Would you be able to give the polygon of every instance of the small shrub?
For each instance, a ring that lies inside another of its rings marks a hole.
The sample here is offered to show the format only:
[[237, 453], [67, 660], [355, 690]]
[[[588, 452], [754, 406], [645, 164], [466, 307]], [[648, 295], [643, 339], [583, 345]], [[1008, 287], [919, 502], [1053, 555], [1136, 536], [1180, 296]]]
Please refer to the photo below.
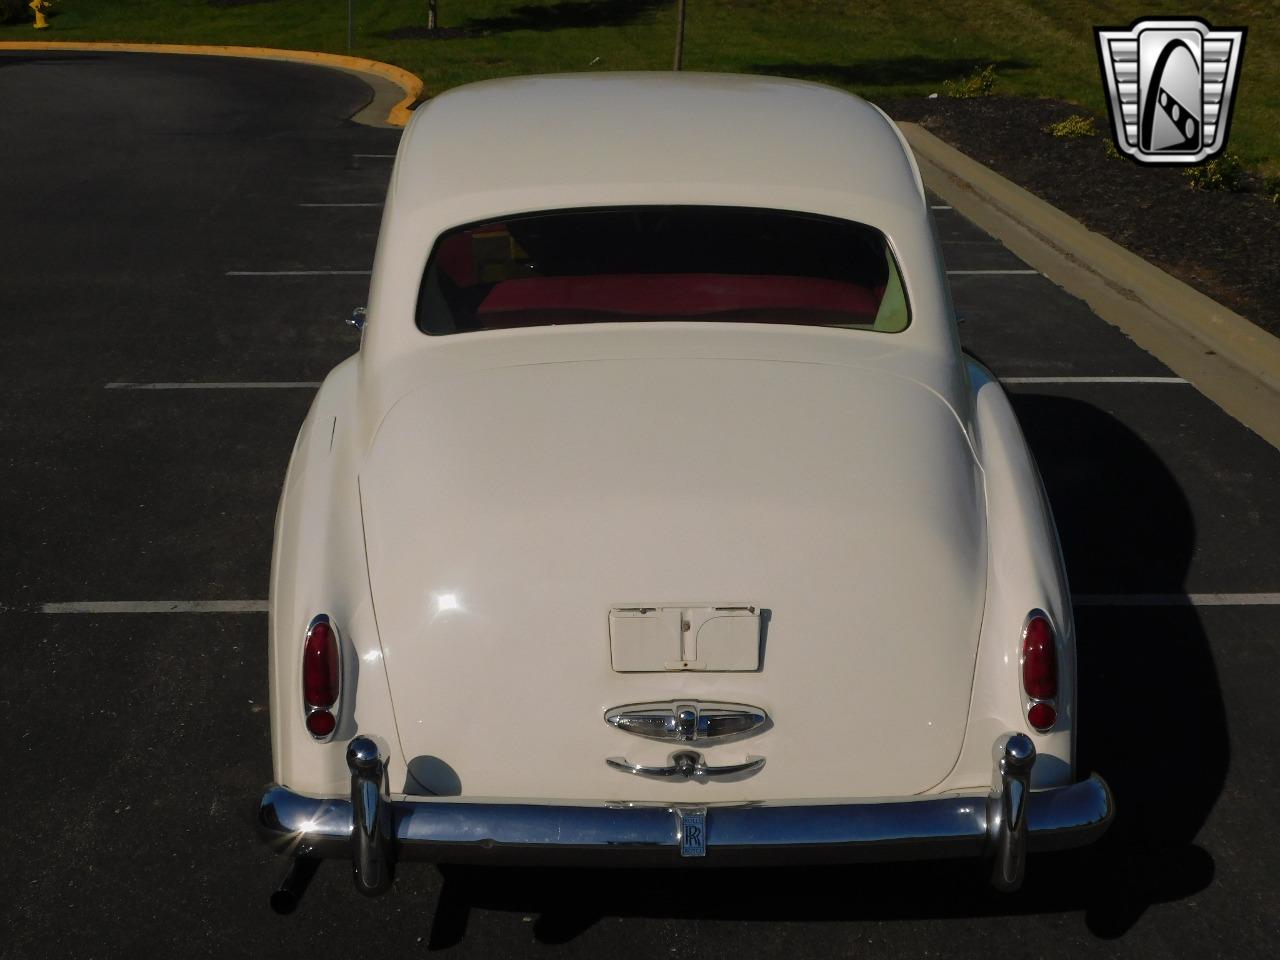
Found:
[[968, 98], [991, 96], [997, 80], [994, 63], [983, 68], [977, 68], [966, 78], [957, 81], [943, 80], [943, 90], [946, 96], [956, 98]]
[[1108, 138], [1104, 140], [1104, 146], [1105, 154], [1108, 159], [1122, 159], [1123, 156], [1116, 146], [1112, 139]]
[[1047, 125], [1041, 129], [1057, 138], [1074, 138], [1097, 136], [1097, 131], [1094, 118], [1086, 115], [1073, 115], [1061, 121]]
[[1261, 191], [1264, 197], [1274, 204], [1280, 204], [1280, 175], [1270, 175], [1263, 178], [1261, 186]]
[[1244, 167], [1238, 155], [1231, 153], [1225, 153], [1205, 163], [1186, 168], [1184, 175], [1192, 188], [1200, 190], [1219, 191], [1239, 191], [1244, 189], [1245, 183]]

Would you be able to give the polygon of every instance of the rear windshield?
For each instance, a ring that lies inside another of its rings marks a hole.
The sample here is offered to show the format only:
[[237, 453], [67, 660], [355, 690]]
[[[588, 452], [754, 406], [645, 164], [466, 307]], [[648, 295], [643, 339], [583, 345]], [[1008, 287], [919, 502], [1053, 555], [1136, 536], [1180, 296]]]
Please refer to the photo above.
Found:
[[815, 325], [895, 333], [907, 328], [910, 314], [896, 265], [884, 236], [871, 227], [847, 221], [784, 211], [719, 207], [675, 206], [584, 209], [525, 214], [452, 229], [438, 239], [427, 266], [417, 305], [417, 324], [424, 333], [435, 335], [540, 325], [627, 321], [690, 320]]

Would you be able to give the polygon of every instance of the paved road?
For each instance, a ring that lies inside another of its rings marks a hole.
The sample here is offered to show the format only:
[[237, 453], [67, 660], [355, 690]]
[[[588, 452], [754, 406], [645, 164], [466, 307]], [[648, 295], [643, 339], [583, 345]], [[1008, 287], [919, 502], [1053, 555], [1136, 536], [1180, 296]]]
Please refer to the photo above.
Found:
[[[0, 55], [3, 328], [0, 565], [0, 716], [9, 722], [0, 756], [0, 956], [406, 956], [449, 947], [456, 956], [514, 956], [548, 944], [589, 956], [1144, 956], [1271, 956], [1280, 933], [1280, 843], [1274, 832], [1278, 770], [1271, 724], [1280, 665], [1280, 605], [1081, 606], [1082, 761], [1112, 781], [1123, 817], [1099, 850], [1033, 860], [1028, 887], [1015, 897], [990, 893], [978, 864], [686, 874], [402, 869], [394, 893], [373, 902], [354, 895], [342, 864], [325, 864], [296, 914], [274, 916], [267, 898], [283, 867], [255, 841], [250, 811], [269, 774], [263, 614], [44, 614], [45, 602], [264, 598], [275, 502], [294, 435], [312, 395], [310, 389], [126, 390], [108, 383], [315, 381], [357, 345], [339, 319], [366, 294], [362, 275], [232, 276], [232, 271], [367, 270], [372, 260], [378, 208], [304, 205], [379, 202], [398, 134], [349, 123], [370, 92], [351, 76], [287, 64], [143, 55]], [[1022, 382], [1009, 384], [1056, 510], [1077, 595], [1263, 594], [1280, 590], [1280, 455], [1183, 383]], [[957, 275], [952, 283], [966, 345], [1004, 378], [1169, 377], [1170, 372], [1041, 276]], [[951, 269], [1018, 269], [1017, 259], [950, 210], [935, 213]]]

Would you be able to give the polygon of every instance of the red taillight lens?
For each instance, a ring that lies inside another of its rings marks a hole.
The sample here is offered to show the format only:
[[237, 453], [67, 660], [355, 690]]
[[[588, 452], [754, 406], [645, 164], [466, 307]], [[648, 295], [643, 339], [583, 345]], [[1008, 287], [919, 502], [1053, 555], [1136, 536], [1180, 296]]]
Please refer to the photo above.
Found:
[[1048, 703], [1040, 702], [1032, 705], [1027, 714], [1028, 720], [1032, 727], [1038, 731], [1043, 732], [1051, 728], [1056, 722], [1056, 710]]
[[1047, 619], [1038, 613], [1029, 619], [1023, 633], [1022, 656], [1023, 686], [1027, 695], [1034, 700], [1049, 700], [1056, 697], [1058, 689], [1057, 660], [1053, 630]]
[[327, 620], [317, 619], [310, 627], [305, 641], [303, 667], [303, 692], [306, 705], [311, 708], [329, 709], [337, 702], [340, 690], [340, 670], [339, 653], [336, 635]]
[[336, 719], [328, 710], [319, 710], [308, 715], [306, 719], [306, 725], [309, 731], [313, 736], [322, 738], [331, 735], [336, 727]]

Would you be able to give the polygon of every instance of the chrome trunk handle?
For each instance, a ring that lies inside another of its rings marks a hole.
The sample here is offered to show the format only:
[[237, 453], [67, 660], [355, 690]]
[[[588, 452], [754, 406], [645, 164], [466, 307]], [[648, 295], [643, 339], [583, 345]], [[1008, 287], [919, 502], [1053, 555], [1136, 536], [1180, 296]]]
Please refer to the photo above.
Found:
[[765, 757], [747, 757], [745, 762], [720, 766], [708, 766], [701, 754], [695, 751], [678, 751], [670, 755], [670, 766], [649, 766], [633, 763], [622, 757], [607, 758], [606, 762], [610, 767], [634, 775], [661, 779], [702, 780], [749, 774], [759, 770], [765, 763]]

